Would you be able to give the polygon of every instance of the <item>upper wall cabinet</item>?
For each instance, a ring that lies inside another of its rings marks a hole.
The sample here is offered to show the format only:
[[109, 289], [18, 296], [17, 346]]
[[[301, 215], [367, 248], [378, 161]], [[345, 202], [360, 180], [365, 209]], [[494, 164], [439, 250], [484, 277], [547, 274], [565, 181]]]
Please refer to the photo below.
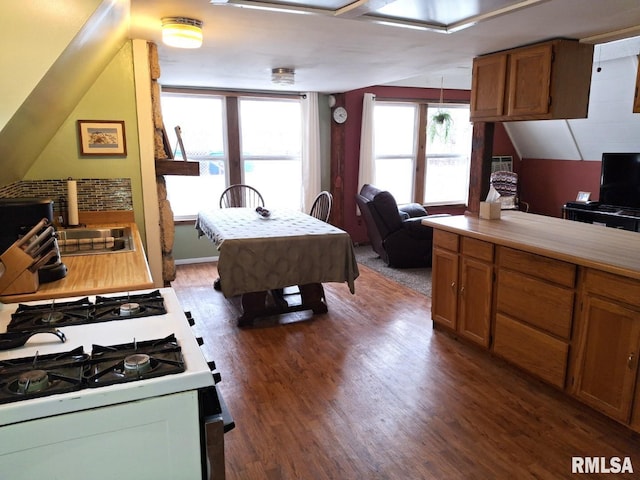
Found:
[[638, 57], [638, 68], [636, 82], [635, 94], [634, 101], [633, 112], [636, 113], [640, 113], [640, 54]]
[[557, 39], [533, 45], [481, 56], [474, 59], [471, 98], [471, 121], [497, 121], [586, 118], [588, 113], [589, 93], [590, 89], [593, 53], [593, 45], [580, 43], [574, 40]]

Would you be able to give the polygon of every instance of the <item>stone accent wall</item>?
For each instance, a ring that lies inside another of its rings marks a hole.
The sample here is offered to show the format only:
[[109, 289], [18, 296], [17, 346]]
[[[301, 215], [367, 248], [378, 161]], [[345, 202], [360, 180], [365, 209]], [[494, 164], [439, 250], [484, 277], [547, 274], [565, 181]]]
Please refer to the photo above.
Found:
[[[159, 205], [159, 217], [161, 237], [163, 283], [168, 286], [176, 277], [175, 261], [173, 255], [173, 248], [175, 232], [175, 226], [171, 206], [166, 193], [166, 183], [163, 175], [157, 175], [156, 182]], [[149, 57], [152, 103], [154, 127], [154, 140], [155, 160], [162, 160], [170, 158], [170, 149], [164, 127], [161, 106], [161, 90], [158, 80], [160, 76], [160, 68], [158, 60], [157, 47], [154, 43], [149, 42]]]

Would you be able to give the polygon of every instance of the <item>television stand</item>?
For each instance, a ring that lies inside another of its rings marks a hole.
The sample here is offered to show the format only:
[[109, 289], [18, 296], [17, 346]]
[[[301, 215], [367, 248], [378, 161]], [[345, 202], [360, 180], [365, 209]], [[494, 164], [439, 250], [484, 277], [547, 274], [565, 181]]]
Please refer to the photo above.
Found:
[[601, 205], [596, 202], [581, 203], [579, 202], [569, 202], [562, 207], [563, 218], [570, 220], [601, 225], [608, 227], [640, 232], [640, 210], [631, 208], [608, 205]]

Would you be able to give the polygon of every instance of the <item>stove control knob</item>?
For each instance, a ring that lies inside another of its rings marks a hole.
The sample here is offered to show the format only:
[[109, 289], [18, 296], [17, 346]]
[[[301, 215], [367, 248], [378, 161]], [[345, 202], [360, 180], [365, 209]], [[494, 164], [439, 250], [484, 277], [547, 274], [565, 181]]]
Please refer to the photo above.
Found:
[[210, 370], [211, 371], [212, 371], [216, 370], [216, 366], [215, 361], [208, 361], [207, 364]]
[[215, 385], [216, 384], [221, 382], [221, 376], [219, 372], [213, 372], [213, 377]]
[[202, 346], [204, 343], [204, 341], [202, 337], [196, 337], [196, 340], [199, 346]]
[[186, 317], [189, 324], [189, 325], [193, 327], [195, 324], [195, 320], [194, 320], [190, 311], [186, 311], [185, 314]]

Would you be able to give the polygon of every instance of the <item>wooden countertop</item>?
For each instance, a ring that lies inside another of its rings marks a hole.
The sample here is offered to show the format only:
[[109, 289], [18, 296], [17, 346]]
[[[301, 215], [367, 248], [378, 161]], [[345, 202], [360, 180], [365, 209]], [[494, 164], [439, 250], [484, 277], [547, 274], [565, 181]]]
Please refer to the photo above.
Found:
[[37, 292], [30, 294], [24, 294], [0, 296], [0, 301], [4, 303], [26, 302], [27, 301], [89, 295], [114, 292], [122, 292], [153, 288], [153, 282], [139, 232], [135, 223], [118, 222], [120, 223], [104, 223], [87, 225], [91, 227], [98, 227], [129, 226], [132, 232], [135, 246], [134, 251], [87, 255], [69, 256], [63, 256], [62, 261], [67, 267], [68, 271], [67, 276], [57, 281], [41, 284]]
[[551, 217], [516, 211], [502, 211], [500, 219], [489, 220], [467, 215], [444, 217], [422, 220], [423, 224], [439, 229], [460, 234], [501, 245], [608, 272], [640, 280], [640, 232], [633, 232]]

